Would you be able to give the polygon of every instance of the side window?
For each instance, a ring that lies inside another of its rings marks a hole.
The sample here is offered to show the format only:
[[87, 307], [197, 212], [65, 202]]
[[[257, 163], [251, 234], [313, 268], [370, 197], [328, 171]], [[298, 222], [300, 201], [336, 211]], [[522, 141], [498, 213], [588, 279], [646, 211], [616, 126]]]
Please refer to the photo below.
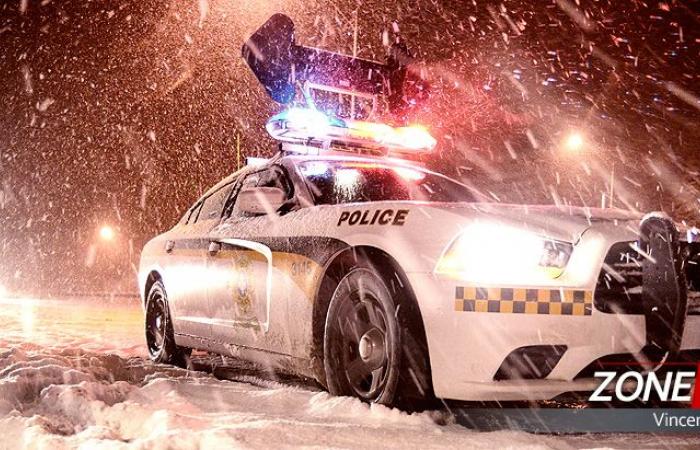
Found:
[[[274, 166], [273, 167], [247, 175], [243, 180], [238, 191], [239, 192], [248, 188], [255, 187], [278, 187], [285, 191], [286, 199], [292, 198], [293, 194], [293, 188], [286, 175], [280, 167]], [[236, 201], [233, 206], [231, 216], [234, 217], [245, 217], [244, 213], [238, 209], [238, 202]]]
[[220, 218], [226, 201], [233, 188], [234, 183], [230, 183], [216, 191], [204, 199], [201, 205], [198, 217], [196, 220], [197, 222], [207, 220], [216, 219]]

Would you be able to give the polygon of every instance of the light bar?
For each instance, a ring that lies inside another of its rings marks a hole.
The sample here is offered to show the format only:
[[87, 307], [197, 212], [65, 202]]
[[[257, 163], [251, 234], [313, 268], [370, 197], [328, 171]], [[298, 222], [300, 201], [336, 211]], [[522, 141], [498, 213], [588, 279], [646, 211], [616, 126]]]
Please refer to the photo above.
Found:
[[353, 146], [368, 147], [400, 152], [418, 153], [431, 151], [436, 146], [436, 140], [425, 128], [420, 126], [394, 127], [384, 124], [331, 117], [316, 109], [294, 107], [280, 113], [268, 120], [266, 127], [269, 134], [276, 140], [297, 144], [301, 143], [309, 145], [338, 143]]

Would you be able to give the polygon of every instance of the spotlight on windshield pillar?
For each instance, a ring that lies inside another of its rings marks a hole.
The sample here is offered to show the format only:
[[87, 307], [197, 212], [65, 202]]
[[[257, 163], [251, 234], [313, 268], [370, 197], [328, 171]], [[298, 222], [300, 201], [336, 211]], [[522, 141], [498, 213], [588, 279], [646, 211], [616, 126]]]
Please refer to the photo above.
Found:
[[115, 237], [115, 233], [114, 229], [110, 226], [109, 225], [105, 225], [100, 228], [99, 233], [100, 239], [104, 241], [112, 241]]
[[573, 153], [577, 153], [581, 151], [584, 147], [585, 143], [584, 138], [582, 134], [578, 132], [570, 132], [565, 138], [563, 143], [564, 149], [568, 152]]

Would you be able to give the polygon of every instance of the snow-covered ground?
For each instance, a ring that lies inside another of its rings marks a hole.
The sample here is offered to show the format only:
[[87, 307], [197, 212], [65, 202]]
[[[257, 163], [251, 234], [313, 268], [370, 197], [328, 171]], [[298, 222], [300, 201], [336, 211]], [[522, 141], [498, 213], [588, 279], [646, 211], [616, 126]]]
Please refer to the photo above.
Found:
[[700, 438], [635, 435], [546, 436], [510, 431], [479, 432], [456, 426], [445, 412], [409, 414], [379, 406], [369, 406], [350, 398], [335, 398], [304, 383], [279, 383], [273, 377], [248, 371], [227, 370], [227, 380], [218, 379], [206, 372], [193, 372], [150, 364], [146, 359], [143, 344], [141, 310], [135, 301], [112, 304], [99, 300], [64, 301], [31, 299], [0, 299], [0, 448], [62, 449], [67, 448], [102, 449], [188, 449], [305, 447], [310, 448], [433, 448], [442, 447], [475, 448], [699, 448]]

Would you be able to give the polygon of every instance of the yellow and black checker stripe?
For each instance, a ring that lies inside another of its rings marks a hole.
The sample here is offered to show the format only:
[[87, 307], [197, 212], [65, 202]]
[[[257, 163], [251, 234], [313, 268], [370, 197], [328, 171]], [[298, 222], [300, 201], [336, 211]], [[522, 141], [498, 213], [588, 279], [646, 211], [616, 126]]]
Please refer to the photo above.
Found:
[[585, 316], [591, 315], [593, 295], [591, 290], [506, 288], [465, 287], [456, 287], [455, 310], [466, 312], [479, 312], [529, 314]]

